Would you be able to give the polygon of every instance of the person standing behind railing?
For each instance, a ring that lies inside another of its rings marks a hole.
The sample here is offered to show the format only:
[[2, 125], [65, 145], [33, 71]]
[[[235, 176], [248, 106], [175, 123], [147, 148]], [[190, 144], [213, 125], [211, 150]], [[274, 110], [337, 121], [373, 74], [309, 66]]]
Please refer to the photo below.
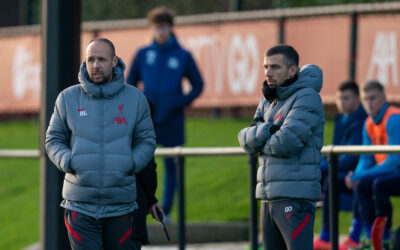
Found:
[[[340, 115], [335, 116], [333, 143], [335, 145], [362, 145], [362, 129], [367, 115], [360, 102], [359, 86], [353, 81], [345, 81], [339, 87], [336, 96], [336, 105]], [[329, 192], [328, 169], [328, 163], [326, 155], [320, 163], [321, 171], [321, 181], [323, 192], [322, 225], [322, 229], [319, 237], [314, 240], [314, 250], [324, 250], [331, 249], [329, 223]], [[359, 155], [347, 155], [343, 154], [338, 157], [338, 186], [341, 193], [351, 194], [353, 190], [346, 187], [345, 178], [349, 172], [354, 170], [358, 162]], [[353, 217], [350, 235], [340, 244], [340, 250], [346, 250], [350, 247], [358, 247], [359, 239], [362, 228], [362, 223], [359, 217], [356, 205], [353, 205]]]
[[[142, 88], [145, 94], [154, 105], [155, 109], [153, 121], [156, 134], [157, 143], [165, 147], [170, 147], [181, 146], [184, 142], [185, 138], [184, 133], [184, 108], [190, 105], [194, 99], [200, 95], [203, 87], [203, 81], [195, 62], [190, 52], [181, 47], [173, 31], [173, 20], [174, 16], [172, 11], [164, 7], [158, 7], [149, 12], [148, 17], [154, 36], [153, 42], [148, 46], [139, 49], [133, 60], [128, 76], [127, 83]], [[176, 165], [173, 157], [165, 157], [164, 164], [165, 171], [162, 207], [165, 213], [166, 221], [170, 220], [170, 212], [172, 208], [176, 186]], [[191, 86], [190, 92], [186, 94], [183, 93], [182, 84], [182, 78], [188, 79]]]
[[[153, 156], [153, 158], [149, 162], [146, 167], [139, 172], [135, 175], [136, 179], [137, 199], [138, 208], [133, 212], [132, 233], [133, 244], [132, 248], [135, 250], [141, 249], [143, 244], [144, 245], [150, 244], [149, 243], [146, 220], [147, 214], [151, 214], [153, 218], [160, 222], [160, 218], [158, 218], [157, 211], [158, 210], [163, 214], [162, 208], [158, 205], [158, 201], [155, 195], [157, 187], [157, 174], [156, 169], [157, 165]], [[147, 99], [150, 109], [151, 117], [153, 117], [154, 111], [154, 107], [152, 103]]]
[[[349, 188], [353, 188], [354, 192], [355, 198], [359, 204], [360, 213], [366, 232], [366, 239], [358, 249], [364, 249], [371, 246], [371, 231], [374, 220], [381, 217], [387, 217], [387, 221], [383, 235], [384, 243], [386, 250], [390, 243], [390, 230], [392, 222], [392, 208], [389, 195], [400, 195], [400, 154], [375, 154], [373, 155], [361, 155], [356, 170], [350, 173], [346, 178], [346, 183]], [[363, 131], [363, 145], [400, 145], [400, 109], [388, 104], [386, 98], [383, 85], [377, 81], [369, 81], [362, 86], [361, 99], [364, 107], [369, 116], [365, 123]]]
[[250, 154], [260, 154], [259, 165], [257, 177], [256, 198], [262, 200], [261, 207], [261, 222], [263, 247], [267, 250], [285, 249], [294, 250], [313, 250], [313, 235], [315, 212], [315, 202], [320, 199], [321, 194], [319, 165], [321, 158], [321, 149], [323, 145], [324, 117], [324, 110], [319, 92], [322, 87], [322, 70], [314, 65], [306, 65], [298, 69], [299, 57], [297, 52], [293, 47], [286, 45], [278, 45], [269, 49], [264, 56], [265, 79], [262, 90], [263, 96], [256, 111], [254, 120], [250, 127], [242, 129], [238, 136], [240, 145]]

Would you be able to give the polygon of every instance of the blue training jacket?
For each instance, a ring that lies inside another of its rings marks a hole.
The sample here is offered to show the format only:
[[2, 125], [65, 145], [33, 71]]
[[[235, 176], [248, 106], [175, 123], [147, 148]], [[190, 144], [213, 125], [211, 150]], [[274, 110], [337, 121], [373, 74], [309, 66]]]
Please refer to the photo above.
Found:
[[[367, 115], [362, 105], [359, 105], [358, 109], [349, 115], [344, 120], [344, 115], [337, 115], [335, 118], [334, 128], [334, 132], [333, 145], [362, 145], [362, 131], [364, 123], [367, 117]], [[358, 155], [353, 155], [343, 154], [338, 157], [338, 164], [339, 176], [343, 177], [347, 175], [348, 171], [353, 170], [356, 168], [359, 157]], [[321, 162], [320, 166], [322, 170], [327, 171], [328, 165], [327, 157], [325, 156]]]
[[[136, 86], [140, 80], [144, 85], [144, 93], [155, 106], [153, 122], [157, 138], [157, 143], [166, 146], [176, 146], [184, 144], [184, 107], [189, 105], [194, 99], [200, 95], [203, 87], [203, 80], [192, 56], [189, 52], [181, 47], [173, 34], [165, 45], [159, 45], [155, 41], [150, 45], [139, 49], [132, 63], [126, 83]], [[192, 86], [191, 91], [185, 95], [182, 90], [182, 78], [187, 78]]]

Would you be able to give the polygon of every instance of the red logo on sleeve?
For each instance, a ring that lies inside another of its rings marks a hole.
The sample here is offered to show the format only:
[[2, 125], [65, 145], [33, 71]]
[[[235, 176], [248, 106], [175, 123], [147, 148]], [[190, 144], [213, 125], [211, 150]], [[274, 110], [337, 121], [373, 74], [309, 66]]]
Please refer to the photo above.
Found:
[[284, 118], [282, 114], [278, 113], [279, 114], [276, 114], [274, 118], [275, 120], [275, 121], [279, 122], [283, 122], [284, 120]]

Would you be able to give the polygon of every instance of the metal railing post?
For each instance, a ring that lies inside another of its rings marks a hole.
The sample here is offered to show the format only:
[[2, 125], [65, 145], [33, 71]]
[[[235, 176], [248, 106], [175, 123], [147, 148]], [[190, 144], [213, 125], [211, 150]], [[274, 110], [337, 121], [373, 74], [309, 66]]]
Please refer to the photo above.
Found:
[[185, 248], [185, 241], [186, 243], [185, 234], [185, 212], [184, 191], [184, 157], [182, 156], [176, 156], [175, 159], [177, 170], [177, 176], [178, 198], [178, 236], [179, 250], [184, 250]]
[[278, 32], [279, 42], [280, 44], [284, 44], [285, 42], [285, 17], [281, 17], [278, 19], [279, 25], [279, 34]]
[[[322, 148], [321, 153], [328, 156], [329, 166], [329, 186], [330, 236], [332, 249], [338, 249], [338, 219], [339, 203], [338, 180], [337, 160], [339, 154], [351, 154], [355, 155], [362, 154], [374, 154], [378, 153], [393, 154], [400, 154], [400, 145], [385, 145], [363, 146], [341, 146], [329, 145]], [[184, 156], [242, 156], [249, 155], [242, 148], [236, 147], [183, 148], [178, 147], [174, 148], [158, 148], [155, 153], [156, 156], [174, 156], [177, 164], [177, 175], [179, 202], [178, 206], [179, 212], [178, 216], [179, 242], [179, 249], [184, 249], [185, 245], [185, 228], [184, 183]], [[0, 149], [0, 158], [38, 158], [40, 154], [39, 150], [22, 150]], [[249, 236], [252, 243], [256, 242], [257, 228], [257, 213], [253, 213], [255, 207], [257, 211], [257, 203], [254, 202], [253, 195], [256, 196], [254, 191], [250, 195], [251, 222], [249, 222], [251, 232]], [[250, 189], [254, 190], [255, 179], [256, 173], [257, 161], [253, 159], [249, 158], [250, 169]], [[252, 184], [251, 180], [253, 180], [254, 184]], [[59, 203], [54, 203], [58, 206]], [[251, 248], [254, 249], [254, 244]]]
[[338, 181], [338, 177], [337, 162], [338, 156], [330, 151], [327, 156], [329, 163], [329, 208], [330, 214], [329, 218], [330, 226], [330, 230], [331, 250], [338, 250], [338, 218], [339, 202]]
[[351, 28], [350, 26], [351, 31], [350, 38], [350, 52], [349, 71], [349, 79], [354, 80], [355, 80], [356, 75], [357, 57], [356, 59], [357, 53], [357, 39], [358, 19], [358, 13], [354, 12], [350, 14], [351, 24]]
[[257, 250], [258, 248], [258, 235], [257, 220], [258, 222], [257, 214], [258, 216], [257, 209], [257, 201], [255, 197], [256, 179], [257, 166], [257, 162], [258, 158], [257, 155], [250, 155], [249, 158], [249, 163], [250, 167], [249, 174], [250, 182], [249, 180], [250, 188], [250, 223], [249, 238], [251, 242], [251, 249], [253, 250]]

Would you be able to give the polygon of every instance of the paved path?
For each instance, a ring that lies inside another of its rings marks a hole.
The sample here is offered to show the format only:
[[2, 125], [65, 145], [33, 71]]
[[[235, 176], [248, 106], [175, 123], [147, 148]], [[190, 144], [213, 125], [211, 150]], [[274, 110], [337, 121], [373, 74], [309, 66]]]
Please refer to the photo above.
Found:
[[[246, 248], [249, 244], [248, 242], [239, 242], [235, 243], [231, 242], [226, 242], [228, 243], [218, 243], [196, 244], [190, 244], [186, 245], [185, 250], [245, 250]], [[179, 246], [175, 245], [164, 245], [162, 246], [144, 246], [143, 245], [142, 250], [177, 250]], [[35, 244], [23, 249], [24, 250], [40, 250], [40, 245], [37, 243]]]
[[[248, 242], [238, 242], [236, 243], [218, 243], [198, 244], [190, 244], [186, 245], [185, 249], [188, 250], [245, 250], [246, 248], [249, 244]], [[179, 247], [175, 245], [171, 246], [167, 246], [163, 245], [165, 246], [146, 246], [142, 247], [142, 250], [177, 250], [178, 248]]]

